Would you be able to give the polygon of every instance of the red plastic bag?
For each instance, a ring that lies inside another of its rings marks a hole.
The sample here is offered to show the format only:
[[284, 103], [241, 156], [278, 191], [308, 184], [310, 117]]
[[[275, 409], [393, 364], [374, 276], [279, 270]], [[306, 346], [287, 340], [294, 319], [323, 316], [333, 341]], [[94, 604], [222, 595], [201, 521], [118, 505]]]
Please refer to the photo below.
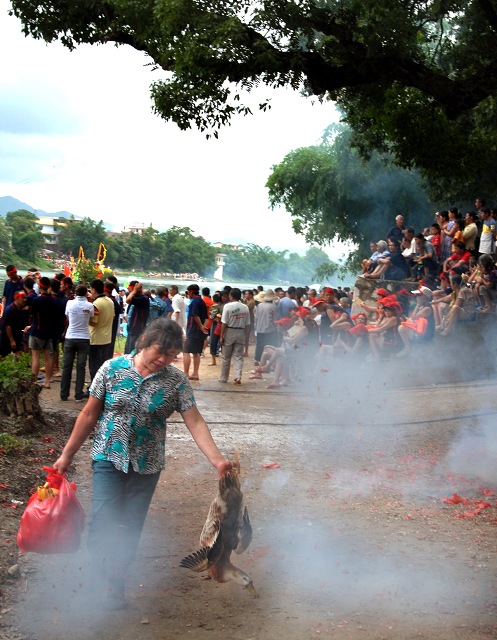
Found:
[[32, 495], [22, 516], [17, 537], [17, 544], [22, 551], [49, 554], [74, 552], [79, 548], [81, 534], [84, 528], [85, 518], [85, 513], [76, 495], [76, 485], [66, 479], [65, 474], [61, 475], [54, 469], [43, 467], [48, 473], [45, 485]]

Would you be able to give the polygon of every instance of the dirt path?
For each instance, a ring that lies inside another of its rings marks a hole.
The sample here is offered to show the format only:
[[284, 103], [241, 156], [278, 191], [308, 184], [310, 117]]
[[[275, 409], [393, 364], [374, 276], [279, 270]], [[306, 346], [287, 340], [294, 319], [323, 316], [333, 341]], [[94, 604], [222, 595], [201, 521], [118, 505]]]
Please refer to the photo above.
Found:
[[[265, 390], [265, 383], [246, 383], [240, 389], [215, 382], [217, 369], [203, 365], [195, 397], [223, 451], [241, 450], [243, 487], [254, 530], [252, 546], [235, 563], [251, 575], [261, 598], [253, 599], [241, 587], [208, 582], [178, 566], [180, 559], [197, 548], [200, 531], [217, 485], [216, 475], [196, 449], [182, 423], [175, 418], [169, 426], [167, 468], [160, 481], [146, 525], [138, 558], [128, 579], [129, 608], [124, 612], [108, 613], [87, 597], [92, 588], [85, 546], [73, 556], [26, 556], [21, 564], [26, 572], [25, 587], [11, 616], [20, 634], [31, 640], [84, 640], [92, 638], [119, 640], [191, 638], [206, 639], [300, 640], [309, 638], [378, 639], [439, 638], [443, 640], [497, 638], [497, 487], [495, 421], [497, 383], [483, 383], [381, 392], [383, 385], [371, 381], [357, 386], [335, 379], [332, 387], [323, 382], [319, 391], [300, 388], [276, 393]], [[84, 506], [90, 501], [88, 447], [79, 454], [75, 477]], [[456, 493], [472, 502], [451, 505], [442, 499]], [[277, 460], [279, 468], [264, 468]]]

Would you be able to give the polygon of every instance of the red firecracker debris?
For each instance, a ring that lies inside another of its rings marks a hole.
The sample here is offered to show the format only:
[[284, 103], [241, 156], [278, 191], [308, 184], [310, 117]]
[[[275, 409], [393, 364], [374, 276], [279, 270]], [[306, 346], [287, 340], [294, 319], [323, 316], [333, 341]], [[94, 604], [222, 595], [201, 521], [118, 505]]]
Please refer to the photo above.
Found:
[[443, 501], [449, 504], [458, 505], [456, 504], [461, 504], [465, 506], [474, 506], [473, 510], [466, 510], [461, 513], [455, 514], [454, 518], [455, 517], [461, 519], [472, 518], [481, 514], [483, 510], [493, 505], [489, 502], [481, 500], [471, 500], [471, 499], [462, 497], [455, 492], [451, 498], [444, 497]]
[[280, 468], [280, 464], [278, 462], [272, 462], [274, 463], [270, 463], [262, 466], [266, 469], [276, 468]]
[[462, 504], [466, 505], [470, 504], [468, 498], [463, 498], [458, 494], [456, 493], [455, 492], [451, 498], [447, 497], [443, 497], [443, 501], [449, 504]]

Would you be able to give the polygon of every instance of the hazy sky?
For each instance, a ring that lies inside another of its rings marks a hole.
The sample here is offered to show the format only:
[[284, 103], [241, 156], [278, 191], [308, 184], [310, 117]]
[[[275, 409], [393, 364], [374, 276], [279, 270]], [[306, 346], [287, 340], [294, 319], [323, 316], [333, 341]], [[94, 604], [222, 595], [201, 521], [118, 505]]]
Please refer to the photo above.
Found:
[[221, 132], [219, 140], [208, 140], [197, 129], [185, 132], [153, 115], [149, 89], [151, 82], [161, 76], [146, 66], [147, 58], [128, 47], [84, 46], [71, 53], [58, 44], [48, 45], [22, 35], [20, 22], [7, 15], [9, 1], [0, 1], [0, 196], [12, 196], [36, 208], [51, 212], [62, 210], [108, 222], [119, 232], [126, 224], [141, 222], [163, 231], [173, 225], [187, 226], [210, 241], [238, 239], [275, 249], [306, 250], [305, 241], [292, 231], [290, 215], [283, 211], [270, 211], [265, 185], [272, 165], [277, 164], [293, 149], [317, 143], [325, 127], [337, 118], [332, 104], [321, 105], [288, 90], [262, 91], [263, 97], [271, 94], [273, 108], [268, 112], [237, 119]]

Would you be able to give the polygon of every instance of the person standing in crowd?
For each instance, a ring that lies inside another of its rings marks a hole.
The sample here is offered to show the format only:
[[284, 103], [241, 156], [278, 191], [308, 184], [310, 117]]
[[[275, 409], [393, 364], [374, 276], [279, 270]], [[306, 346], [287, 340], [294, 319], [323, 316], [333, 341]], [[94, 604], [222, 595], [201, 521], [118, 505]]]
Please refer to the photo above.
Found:
[[496, 224], [495, 220], [492, 218], [490, 209], [485, 207], [480, 213], [482, 221], [481, 234], [480, 238], [479, 251], [480, 255], [486, 254], [490, 255], [494, 254], [495, 250]]
[[136, 341], [144, 330], [146, 326], [149, 314], [149, 298], [143, 294], [142, 284], [135, 280], [130, 282], [128, 289], [129, 293], [126, 299], [128, 315], [128, 322], [127, 330], [128, 334], [125, 347], [125, 353], [128, 354], [132, 352], [135, 346]]
[[221, 330], [220, 341], [222, 349], [221, 354], [222, 358], [221, 373], [219, 382], [226, 383], [229, 376], [232, 356], [234, 363], [234, 384], [239, 385], [241, 384], [243, 366], [244, 353], [249, 341], [250, 331], [250, 316], [248, 307], [241, 302], [241, 290], [238, 288], [232, 288], [229, 293], [229, 301], [223, 308], [221, 323]]
[[83, 391], [86, 365], [90, 349], [90, 328], [89, 324], [94, 315], [94, 305], [88, 300], [86, 285], [77, 285], [75, 298], [67, 302], [65, 312], [68, 322], [64, 343], [63, 354], [63, 366], [60, 395], [62, 402], [69, 399], [74, 360], [76, 356], [76, 371], [75, 392], [74, 396], [77, 401], [82, 401], [85, 396]]
[[61, 377], [61, 373], [59, 369], [59, 353], [60, 345], [63, 344], [66, 323], [65, 308], [67, 300], [61, 288], [62, 280], [54, 279], [51, 280], [51, 289], [52, 295], [56, 302], [57, 313], [54, 319], [53, 353], [53, 358], [52, 377]]
[[212, 298], [213, 302], [209, 312], [211, 321], [210, 338], [210, 346], [209, 344], [211, 358], [211, 362], [207, 366], [217, 366], [216, 358], [219, 354], [219, 346], [222, 310], [221, 297], [220, 293], [214, 293]]
[[277, 307], [277, 315], [278, 319], [286, 317], [290, 317], [290, 312], [295, 311], [297, 307], [296, 296], [296, 288], [293, 286], [289, 286], [285, 295], [283, 292], [283, 295], [279, 301]]
[[90, 378], [92, 382], [101, 365], [108, 359], [110, 346], [112, 337], [112, 328], [114, 317], [114, 303], [105, 295], [104, 284], [100, 279], [96, 278], [90, 282], [90, 292], [94, 308], [94, 314], [90, 321], [90, 335], [89, 366]]
[[125, 608], [125, 580], [129, 567], [134, 559], [148, 509], [165, 462], [165, 442], [168, 419], [174, 411], [179, 412], [199, 449], [216, 469], [220, 478], [228, 474], [233, 466], [219, 451], [205, 421], [197, 407], [190, 383], [184, 374], [171, 364], [182, 348], [183, 333], [177, 324], [166, 318], [160, 318], [149, 325], [138, 340], [136, 353], [117, 357], [107, 362], [99, 371], [90, 388], [90, 398], [77, 419], [70, 437], [61, 454], [52, 466], [61, 474], [67, 471], [77, 453], [90, 434], [94, 432], [92, 451], [93, 494], [92, 499], [92, 516], [89, 527], [88, 545], [95, 574], [95, 589], [101, 587], [105, 595], [107, 608], [117, 610]]
[[160, 317], [165, 317], [167, 314], [167, 308], [160, 296], [154, 295], [153, 291], [149, 289], [144, 291], [144, 295], [149, 299], [149, 314], [147, 320], [147, 325], [151, 323], [154, 320]]
[[110, 299], [114, 307], [114, 316], [112, 324], [111, 337], [111, 342], [108, 347], [108, 351], [106, 359], [110, 359], [114, 357], [115, 345], [122, 309], [120, 296], [114, 296], [114, 290], [115, 284], [111, 280], [107, 280], [104, 284], [104, 292], [108, 299]]
[[474, 212], [467, 212], [465, 216], [465, 225], [463, 231], [463, 238], [465, 245], [466, 250], [470, 251], [473, 256], [477, 256], [478, 228], [478, 215]]
[[69, 276], [65, 276], [60, 282], [60, 290], [65, 298], [66, 302], [74, 299], [74, 285], [73, 280]]
[[164, 304], [166, 308], [166, 313], [165, 311], [164, 317], [171, 318], [173, 311], [171, 300], [169, 298], [169, 292], [167, 288], [163, 286], [158, 286], [156, 292], [157, 297], [161, 299]]
[[[255, 321], [254, 317], [255, 311], [256, 303], [252, 289], [248, 289], [243, 292], [243, 299], [249, 310], [250, 318], [250, 331], [249, 344], [255, 344], [255, 335], [254, 331]], [[243, 355], [248, 358], [248, 347]]]
[[29, 332], [29, 347], [31, 351], [32, 361], [32, 373], [37, 381], [40, 370], [40, 352], [43, 351], [45, 363], [45, 379], [43, 383], [43, 388], [50, 388], [50, 383], [52, 379], [53, 357], [53, 339], [57, 329], [56, 325], [57, 311], [58, 313], [57, 303], [50, 291], [50, 280], [46, 277], [41, 277], [39, 281], [40, 295], [33, 299], [31, 306], [31, 314], [32, 322]]
[[272, 290], [268, 289], [261, 297], [261, 301], [256, 307], [254, 313], [254, 317], [256, 340], [256, 344], [254, 358], [254, 365], [258, 367], [265, 346], [270, 345], [277, 346], [278, 342], [277, 330], [274, 322], [277, 318], [277, 309], [274, 303], [276, 296]]
[[211, 308], [214, 304], [213, 299], [210, 294], [210, 288], [205, 286], [202, 290], [202, 299], [206, 305], [207, 313], [207, 319], [205, 323], [205, 326], [208, 331], [207, 335], [205, 336], [204, 343], [204, 351], [205, 351], [210, 333], [210, 330], [212, 325], [212, 321], [210, 316], [210, 312]]
[[[187, 312], [187, 318], [186, 339], [183, 351], [183, 365], [185, 375], [191, 380], [199, 380], [199, 369], [201, 353], [203, 352], [205, 339], [208, 334], [208, 330], [205, 325], [208, 316], [206, 304], [201, 297], [199, 291], [199, 286], [196, 284], [190, 284], [187, 289], [187, 294], [190, 301]], [[193, 355], [193, 370], [192, 375], [190, 375], [191, 355]]]
[[395, 224], [388, 232], [386, 236], [386, 240], [394, 239], [398, 241], [399, 245], [403, 241], [404, 237], [404, 217], [400, 214], [395, 217]]
[[25, 282], [27, 278], [32, 278], [34, 283], [33, 287], [32, 287], [36, 295], [39, 295], [39, 289], [38, 282], [41, 276], [40, 272], [39, 271], [36, 267], [31, 267], [33, 268], [29, 268], [24, 278], [24, 282]]
[[5, 283], [3, 292], [2, 301], [2, 309], [6, 309], [14, 300], [14, 294], [18, 292], [23, 290], [23, 279], [18, 275], [16, 265], [8, 265], [6, 268], [6, 273], [8, 278]]
[[26, 306], [30, 309], [32, 301], [38, 295], [35, 290], [35, 283], [37, 287], [38, 286], [35, 282], [33, 278], [28, 276], [24, 278], [23, 283], [23, 287], [26, 294]]
[[26, 307], [26, 293], [23, 291], [18, 291], [14, 296], [13, 302], [6, 308], [0, 321], [0, 357], [4, 357], [10, 353], [18, 354], [24, 352], [24, 331], [28, 323], [29, 313]]
[[177, 285], [171, 285], [169, 288], [172, 297], [171, 302], [172, 302], [173, 312], [171, 318], [174, 321], [179, 325], [184, 333], [186, 329], [186, 306], [185, 302], [178, 289]]

